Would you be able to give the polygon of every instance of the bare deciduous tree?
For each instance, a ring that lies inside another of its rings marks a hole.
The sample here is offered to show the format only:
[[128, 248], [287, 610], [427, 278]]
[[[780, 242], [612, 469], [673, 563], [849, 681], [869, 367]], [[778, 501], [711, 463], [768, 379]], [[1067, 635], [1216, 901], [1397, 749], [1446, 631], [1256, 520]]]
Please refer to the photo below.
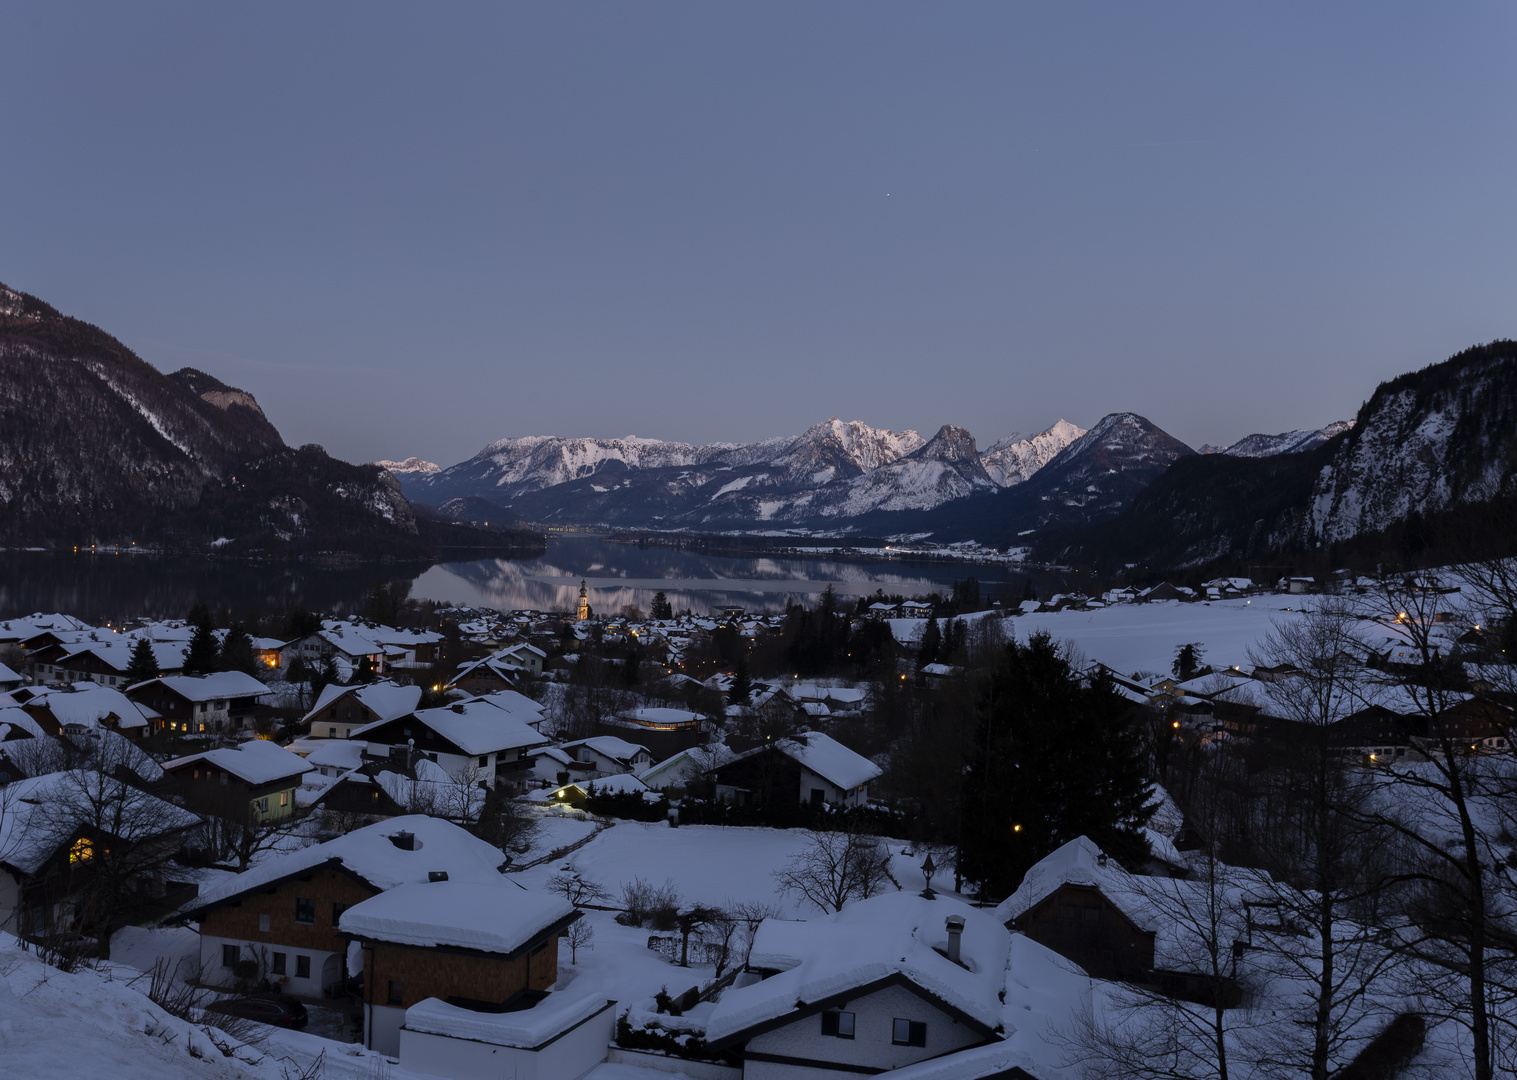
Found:
[[851, 831], [806, 831], [807, 846], [783, 868], [773, 873], [782, 890], [793, 893], [806, 902], [828, 913], [840, 911], [851, 900], [867, 898], [880, 890], [887, 879], [887, 858], [876, 839]]
[[577, 953], [580, 948], [594, 949], [593, 941], [595, 934], [594, 926], [586, 919], [582, 917], [569, 925], [563, 935], [571, 950], [571, 964], [577, 964]]

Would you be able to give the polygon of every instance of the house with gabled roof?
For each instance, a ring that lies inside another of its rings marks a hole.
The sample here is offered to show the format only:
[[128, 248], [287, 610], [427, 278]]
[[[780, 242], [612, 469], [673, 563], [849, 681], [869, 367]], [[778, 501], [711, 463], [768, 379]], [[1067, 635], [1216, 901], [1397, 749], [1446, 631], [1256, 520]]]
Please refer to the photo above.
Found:
[[296, 791], [301, 785], [303, 776], [315, 767], [300, 756], [270, 741], [253, 739], [234, 747], [217, 747], [164, 762], [163, 769], [173, 780], [186, 805], [199, 812], [252, 823], [263, 823], [289, 818], [296, 813]]
[[354, 730], [350, 738], [365, 740], [367, 758], [398, 760], [408, 766], [420, 755], [438, 763], [452, 778], [473, 775], [478, 781], [492, 787], [502, 781], [517, 787], [531, 770], [530, 751], [551, 741], [529, 724], [540, 719], [541, 707], [520, 695], [494, 695], [451, 703], [447, 706], [418, 710], [393, 719], [379, 721]]
[[625, 773], [637, 773], [653, 765], [652, 753], [644, 746], [613, 736], [603, 735], [573, 741], [561, 744], [560, 748], [576, 760], [591, 765], [595, 771], [591, 779]]
[[129, 687], [126, 692], [133, 701], [151, 708], [158, 714], [154, 730], [186, 734], [234, 733], [248, 728], [258, 707], [271, 693], [258, 679], [240, 671], [225, 671], [201, 676], [164, 676]]
[[47, 733], [57, 735], [68, 729], [106, 729], [133, 739], [141, 738], [148, 733], [158, 714], [148, 706], [133, 701], [120, 690], [93, 682], [84, 682], [44, 688], [29, 688], [16, 696], [22, 707]]
[[556, 1077], [579, 1077], [607, 1056], [614, 1016], [606, 995], [578, 987], [556, 992], [559, 935], [581, 914], [560, 895], [530, 890], [512, 881], [468, 882], [445, 879], [399, 886], [343, 912], [339, 930], [363, 950], [365, 1047], [399, 1057], [402, 1067], [461, 1080], [500, 1075]]
[[[763, 976], [758, 982], [725, 991], [706, 1021], [706, 1039], [712, 1050], [734, 1050], [742, 1056], [745, 1077], [843, 1078], [885, 1073], [933, 1060], [952, 1061], [954, 1055], [1000, 1042], [1006, 1030], [1002, 1006], [1012, 936], [988, 913], [945, 898], [929, 899], [914, 893], [891, 892], [849, 904], [841, 912], [802, 922], [766, 918], [756, 932], [748, 966]], [[956, 1075], [975, 1075], [966, 1068]]]
[[311, 710], [302, 719], [302, 724], [308, 724], [312, 738], [347, 739], [358, 728], [380, 721], [393, 719], [414, 711], [420, 703], [423, 691], [419, 686], [398, 684], [388, 679], [371, 683], [351, 685], [329, 684], [323, 688]]
[[198, 816], [121, 779], [84, 767], [16, 780], [5, 787], [6, 813], [0, 816], [0, 930], [19, 935], [78, 928], [88, 930], [86, 900], [98, 860], [115, 852], [114, 872], [130, 874], [136, 882], [133, 893], [144, 900], [162, 899], [166, 886], [150, 868], [159, 866], [181, 845], [185, 833], [202, 823]]
[[296, 994], [317, 996], [324, 990], [343, 984], [352, 972], [346, 969], [347, 942], [338, 929], [344, 911], [385, 891], [407, 883], [426, 882], [441, 874], [454, 881], [495, 881], [507, 862], [507, 855], [452, 823], [426, 815], [408, 815], [373, 824], [326, 842], [269, 857], [252, 868], [207, 889], [178, 917], [199, 923], [202, 978], [214, 985], [232, 985], [242, 964]]
[[747, 750], [714, 769], [718, 798], [740, 804], [778, 802], [797, 802], [845, 808], [867, 805], [869, 784], [883, 773], [880, 767], [823, 733], [807, 731]]

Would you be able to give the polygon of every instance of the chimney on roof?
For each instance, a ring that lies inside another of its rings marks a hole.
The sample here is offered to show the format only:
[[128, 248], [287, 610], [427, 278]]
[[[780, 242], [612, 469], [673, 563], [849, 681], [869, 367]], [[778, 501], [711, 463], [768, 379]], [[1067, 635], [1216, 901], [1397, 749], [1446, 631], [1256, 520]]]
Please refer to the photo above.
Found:
[[947, 958], [958, 964], [962, 964], [961, 957], [961, 940], [965, 922], [964, 916], [958, 915], [949, 915], [946, 920], [946, 927], [948, 935]]
[[451, 707], [455, 713], [462, 714], [465, 712], [465, 705], [461, 702], [456, 702]]
[[448, 881], [449, 876], [447, 871], [428, 871], [428, 881], [432, 883]]
[[1097, 859], [1097, 865], [1100, 867], [1104, 867], [1107, 865], [1108, 857], [1104, 852], [1098, 854]]
[[389, 838], [394, 846], [401, 850], [410, 851], [415, 851], [415, 838], [414, 833], [407, 831], [402, 831], [390, 836]]

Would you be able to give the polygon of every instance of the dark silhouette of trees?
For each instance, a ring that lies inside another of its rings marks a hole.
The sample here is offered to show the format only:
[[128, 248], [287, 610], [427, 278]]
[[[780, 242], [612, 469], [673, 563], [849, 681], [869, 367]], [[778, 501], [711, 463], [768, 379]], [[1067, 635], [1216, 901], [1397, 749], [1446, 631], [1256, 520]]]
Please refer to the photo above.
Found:
[[160, 672], [151, 642], [146, 638], [139, 638], [132, 648], [126, 673], [126, 683], [129, 687], [158, 677]]
[[979, 727], [967, 776], [959, 862], [964, 878], [979, 883], [985, 895], [1004, 896], [1014, 890], [1028, 868], [1060, 845], [1083, 834], [1126, 866], [1143, 866], [1150, 854], [1143, 828], [1152, 812], [1141, 744], [1126, 701], [1114, 692], [1107, 673], [1088, 678], [1073, 670], [1062, 649], [1045, 633], [1038, 633], [1025, 644], [1007, 644], [979, 705]]

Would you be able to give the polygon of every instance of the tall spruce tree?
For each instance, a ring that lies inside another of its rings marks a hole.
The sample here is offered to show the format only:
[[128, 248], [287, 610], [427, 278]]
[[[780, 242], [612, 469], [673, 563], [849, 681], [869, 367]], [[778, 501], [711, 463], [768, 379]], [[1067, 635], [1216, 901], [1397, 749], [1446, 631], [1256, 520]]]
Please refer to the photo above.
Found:
[[212, 628], [208, 622], [197, 626], [190, 642], [182, 667], [185, 675], [203, 675], [219, 670], [220, 650]]
[[126, 685], [131, 686], [159, 677], [160, 670], [150, 641], [146, 638], [138, 638], [132, 648], [126, 673]]
[[1127, 867], [1140, 866], [1150, 855], [1143, 828], [1152, 812], [1139, 735], [1128, 721], [1129, 704], [1114, 692], [1107, 675], [1089, 680], [1073, 670], [1057, 644], [1045, 633], [1036, 634], [1025, 644], [1009, 643], [979, 705], [979, 727], [966, 779], [959, 865], [964, 878], [980, 883], [983, 894], [997, 898], [1011, 894], [1034, 863], [1068, 841], [1084, 834]]
[[752, 692], [752, 684], [747, 660], [745, 656], [739, 656], [736, 662], [733, 681], [728, 696], [728, 703], [735, 705], [746, 705], [750, 703]]
[[937, 661], [940, 652], [942, 648], [942, 635], [936, 616], [930, 618], [924, 630], [918, 651], [917, 663], [920, 668]]
[[227, 633], [221, 645], [217, 666], [219, 670], [230, 671], [239, 671], [257, 677], [260, 668], [250, 635], [240, 626], [233, 626]]

